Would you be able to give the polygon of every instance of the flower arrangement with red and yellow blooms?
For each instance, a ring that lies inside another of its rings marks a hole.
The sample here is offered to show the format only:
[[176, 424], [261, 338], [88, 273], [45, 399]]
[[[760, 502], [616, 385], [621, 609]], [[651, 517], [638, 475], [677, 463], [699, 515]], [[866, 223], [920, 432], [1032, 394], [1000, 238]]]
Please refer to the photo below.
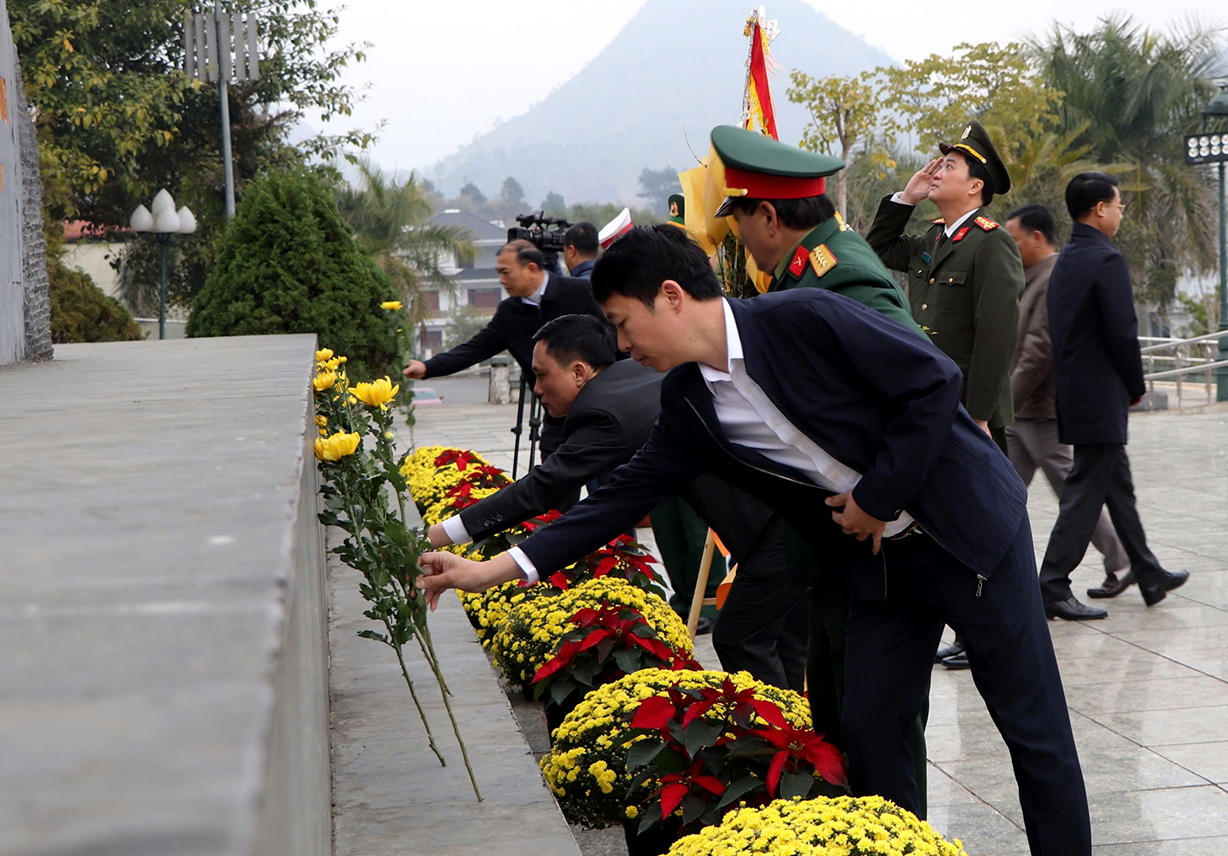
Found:
[[665, 593], [652, 567], [657, 561], [645, 547], [628, 535], [622, 534], [603, 547], [563, 570], [553, 574], [550, 581], [563, 590], [578, 581], [608, 576], [619, 577], [644, 590], [664, 597]]
[[[686, 689], [721, 688], [727, 679], [739, 690], [753, 689], [755, 698], [773, 702], [782, 712], [786, 721], [797, 728], [810, 727], [809, 703], [797, 693], [755, 681], [748, 672], [730, 673], [715, 671], [678, 671], [643, 669], [589, 691], [552, 734], [552, 750], [539, 762], [544, 776], [568, 820], [595, 829], [640, 816], [639, 797], [627, 797], [633, 776], [628, 772], [628, 752], [641, 742], [653, 739], [653, 732], [631, 729], [630, 722], [644, 700], [667, 693], [672, 686]], [[720, 711], [710, 710], [700, 718], [716, 721]], [[761, 719], [754, 719], [753, 726], [767, 725]]]
[[843, 757], [837, 748], [809, 729], [788, 722], [778, 704], [758, 696], [754, 688], [740, 688], [727, 678], [719, 687], [671, 687], [665, 694], [643, 700], [631, 720], [632, 732], [644, 737], [628, 749], [627, 770], [636, 772], [630, 792], [633, 799], [639, 795], [640, 833], [678, 813], [682, 827], [716, 825], [723, 814], [739, 804], [764, 805], [777, 796], [795, 798], [840, 794], [848, 787]]
[[571, 618], [584, 607], [599, 608], [602, 604], [636, 611], [665, 645], [683, 655], [690, 656], [693, 650], [691, 640], [684, 623], [661, 597], [638, 588], [618, 577], [609, 576], [586, 581], [552, 597], [537, 598], [522, 603], [510, 611], [504, 624], [496, 633], [491, 647], [495, 663], [510, 685], [526, 688], [531, 686], [535, 674], [560, 648], [562, 638], [574, 629]]
[[716, 854], [839, 854], [843, 856], [967, 856], [959, 839], [948, 842], [926, 822], [880, 796], [858, 797], [840, 796], [833, 798], [821, 797], [809, 800], [777, 800], [763, 807], [748, 807], [731, 810], [718, 825], [705, 827], [676, 841], [669, 851], [669, 856], [712, 856]]
[[679, 651], [664, 643], [642, 614], [633, 609], [613, 606], [604, 598], [597, 607], [586, 606], [575, 612], [568, 620], [574, 628], [561, 637], [553, 656], [538, 668], [532, 679], [535, 700], [546, 696], [555, 705], [566, 706], [591, 689], [645, 668], [677, 670], [701, 670], [689, 651]]

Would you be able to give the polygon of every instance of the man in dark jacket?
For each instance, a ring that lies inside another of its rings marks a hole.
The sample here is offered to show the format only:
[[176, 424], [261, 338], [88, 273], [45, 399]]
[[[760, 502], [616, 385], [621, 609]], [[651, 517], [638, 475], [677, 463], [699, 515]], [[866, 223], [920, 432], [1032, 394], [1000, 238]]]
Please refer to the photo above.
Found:
[[[425, 361], [410, 360], [403, 370], [403, 376], [412, 379], [422, 379], [449, 375], [483, 361], [505, 350], [516, 360], [531, 388], [534, 383], [532, 365], [533, 335], [545, 322], [567, 314], [587, 314], [604, 321], [602, 311], [594, 300], [587, 280], [560, 276], [546, 271], [544, 254], [527, 240], [513, 240], [505, 245], [497, 255], [496, 264], [501, 284], [509, 296], [499, 303], [492, 320], [468, 341]], [[546, 415], [541, 439], [543, 456], [551, 454], [562, 440], [562, 422]]]
[[[444, 521], [431, 525], [428, 535], [433, 547], [479, 540], [568, 502], [581, 485], [604, 484], [614, 468], [625, 463], [647, 442], [660, 410], [661, 374], [630, 360], [618, 360], [616, 338], [609, 325], [585, 315], [568, 315], [549, 322], [537, 332], [533, 356], [537, 393], [548, 414], [563, 420], [563, 442], [551, 456], [519, 480]], [[769, 507], [712, 476], [702, 476], [682, 493], [699, 511], [704, 533], [711, 524], [738, 562], [741, 572], [714, 627], [713, 645], [726, 671], [748, 671], [758, 680], [800, 692], [804, 689], [805, 649], [805, 589], [784, 579], [769, 587], [753, 584], [785, 561], [779, 520]], [[669, 569], [671, 583], [689, 608], [696, 568], [687, 568], [687, 576], [679, 577], [675, 569]]]
[[[1063, 485], [1073, 463], [1071, 447], [1059, 440], [1056, 419], [1052, 348], [1048, 321], [1047, 296], [1050, 276], [1057, 259], [1054, 217], [1046, 206], [1033, 203], [1014, 210], [1007, 214], [1005, 228], [1018, 245], [1025, 272], [1025, 290], [1021, 300], [1018, 342], [1011, 366], [1012, 396], [1015, 408], [1015, 422], [1006, 429], [1010, 460], [1026, 486], [1030, 485], [1037, 470], [1042, 471], [1060, 501]], [[1106, 511], [1102, 510], [1090, 541], [1104, 557], [1106, 579], [1102, 586], [1087, 590], [1090, 597], [1114, 597], [1135, 581], [1125, 549], [1118, 538]]]
[[1111, 240], [1120, 226], [1124, 210], [1116, 178], [1098, 171], [1075, 175], [1065, 190], [1066, 205], [1074, 223], [1070, 240], [1053, 267], [1047, 298], [1056, 384], [1056, 408], [1060, 440], [1073, 446], [1073, 466], [1062, 490], [1059, 517], [1052, 531], [1039, 575], [1046, 615], [1071, 620], [1104, 619], [1108, 612], [1082, 603], [1071, 592], [1070, 574], [1082, 559], [1102, 508], [1106, 504], [1146, 604], [1151, 607], [1188, 579], [1188, 571], [1166, 572], [1148, 547], [1135, 503], [1134, 488], [1126, 452], [1128, 408], [1142, 399], [1145, 389], [1130, 276], [1126, 262]]
[[707, 470], [749, 491], [779, 511], [850, 584], [843, 721], [851, 787], [857, 794], [879, 794], [914, 812], [920, 805], [905, 736], [927, 693], [933, 653], [945, 621], [966, 635], [974, 679], [1011, 753], [1032, 854], [1090, 856], [1091, 840], [1086, 794], [1058, 669], [1037, 586], [1024, 487], [1005, 457], [959, 403], [962, 381], [958, 367], [917, 335], [854, 301], [822, 289], [801, 289], [744, 300], [726, 300], [701, 248], [675, 229], [663, 226], [634, 229], [608, 249], [594, 270], [594, 291], [634, 358], [665, 373], [661, 415], [648, 444], [599, 491], [509, 552], [482, 563], [446, 553], [424, 554], [420, 584], [432, 606], [448, 586], [477, 591], [506, 580], [534, 579], [583, 555], [639, 516], [659, 497]]

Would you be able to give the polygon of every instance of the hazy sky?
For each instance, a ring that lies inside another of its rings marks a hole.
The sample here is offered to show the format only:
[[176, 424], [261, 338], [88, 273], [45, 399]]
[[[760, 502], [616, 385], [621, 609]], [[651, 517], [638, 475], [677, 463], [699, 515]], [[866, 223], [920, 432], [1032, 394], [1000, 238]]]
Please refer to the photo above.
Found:
[[[514, 3], [507, 0], [456, 0], [427, 4], [420, 0], [335, 0], [342, 6], [339, 42], [371, 42], [367, 61], [350, 67], [344, 82], [367, 92], [351, 120], [355, 126], [372, 128], [380, 119], [388, 120], [371, 157], [385, 169], [424, 168], [502, 121], [524, 112], [595, 57], [642, 6], [646, 0], [582, 0], [572, 3]], [[1047, 29], [1054, 19], [1082, 31], [1092, 28], [1097, 20], [1118, 9], [1153, 27], [1163, 29], [1192, 15], [1209, 22], [1228, 20], [1220, 2], [1181, 0], [1119, 0], [1109, 3], [1063, 0], [977, 4], [926, 4], [912, 0], [883, 0], [825, 5], [803, 0], [897, 60], [944, 52], [962, 42], [1004, 41]], [[787, 69], [802, 64], [794, 58], [777, 57]], [[318, 117], [307, 116], [308, 123], [318, 124]]]

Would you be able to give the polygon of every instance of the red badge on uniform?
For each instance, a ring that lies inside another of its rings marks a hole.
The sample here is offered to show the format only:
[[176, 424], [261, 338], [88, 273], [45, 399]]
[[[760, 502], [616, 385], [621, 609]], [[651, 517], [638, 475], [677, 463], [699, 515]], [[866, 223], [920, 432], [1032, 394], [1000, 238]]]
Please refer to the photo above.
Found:
[[957, 231], [952, 238], [952, 242], [958, 242], [963, 239], [970, 229], [970, 226], [964, 226]]
[[788, 268], [790, 274], [796, 277], [800, 277], [804, 270], [809, 259], [809, 253], [804, 247], [799, 246]]

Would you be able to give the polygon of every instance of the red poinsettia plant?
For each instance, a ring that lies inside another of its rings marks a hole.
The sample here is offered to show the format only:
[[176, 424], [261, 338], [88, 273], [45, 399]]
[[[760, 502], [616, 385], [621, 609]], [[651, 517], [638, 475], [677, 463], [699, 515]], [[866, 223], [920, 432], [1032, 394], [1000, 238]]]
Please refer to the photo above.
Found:
[[681, 808], [681, 827], [715, 825], [726, 812], [742, 804], [759, 807], [777, 798], [833, 796], [848, 792], [844, 760], [839, 750], [819, 734], [789, 723], [778, 705], [757, 695], [754, 688], [740, 690], [727, 677], [722, 686], [699, 689], [670, 688], [667, 695], [648, 698], [639, 705], [631, 721], [632, 739], [648, 736], [631, 744], [627, 759], [628, 771], [635, 771], [629, 799], [639, 798], [640, 833], [665, 822]]
[[561, 638], [553, 656], [537, 669], [533, 679], [534, 699], [546, 697], [556, 705], [567, 706], [592, 689], [642, 669], [698, 670], [702, 668], [688, 653], [675, 650], [664, 642], [639, 611], [626, 607], [611, 606], [604, 598], [598, 606], [579, 609], [569, 620], [575, 627]]
[[457, 449], [446, 449], [435, 458], [434, 465], [436, 469], [453, 463], [459, 471], [463, 472], [471, 465], [481, 465], [483, 461], [470, 451]]
[[607, 576], [622, 577], [638, 588], [665, 597], [665, 593], [652, 566], [657, 563], [657, 559], [641, 544], [628, 535], [623, 534], [569, 567], [555, 573], [550, 580], [555, 586], [565, 590], [571, 585], [584, 580]]

